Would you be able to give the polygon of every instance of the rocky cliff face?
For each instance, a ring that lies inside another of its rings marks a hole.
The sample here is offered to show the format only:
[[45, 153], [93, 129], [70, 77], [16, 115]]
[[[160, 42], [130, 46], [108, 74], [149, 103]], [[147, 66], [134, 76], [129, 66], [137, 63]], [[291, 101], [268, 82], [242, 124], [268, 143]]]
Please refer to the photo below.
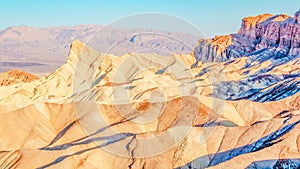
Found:
[[194, 50], [194, 55], [198, 61], [204, 62], [221, 61], [226, 61], [235, 58], [239, 58], [245, 56], [250, 56], [259, 54], [268, 55], [268, 57], [284, 57], [288, 56], [297, 57], [300, 53], [300, 11], [295, 13], [294, 17], [290, 17], [282, 14], [274, 16], [270, 14], [265, 14], [254, 17], [247, 17], [242, 20], [241, 27], [237, 34], [233, 34], [226, 36], [217, 36], [212, 39], [204, 40], [200, 40], [197, 46]]

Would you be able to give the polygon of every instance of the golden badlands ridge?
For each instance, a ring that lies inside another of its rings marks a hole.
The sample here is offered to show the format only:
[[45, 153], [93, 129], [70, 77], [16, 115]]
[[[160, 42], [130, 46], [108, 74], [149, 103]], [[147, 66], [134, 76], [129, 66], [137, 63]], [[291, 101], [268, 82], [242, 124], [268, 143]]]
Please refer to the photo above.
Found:
[[[4, 76], [0, 74], [1, 79], [15, 79], [10, 83], [6, 83], [0, 87], [0, 168], [90, 168], [108, 169], [123, 168], [140, 169], [201, 168], [250, 168], [254, 166], [279, 166], [284, 164], [299, 165], [300, 153], [300, 97], [299, 93], [292, 94], [281, 99], [265, 100], [258, 101], [247, 97], [238, 97], [234, 99], [223, 98], [220, 86], [225, 86], [229, 82], [241, 82], [272, 63], [267, 62], [248, 68], [243, 68], [247, 62], [247, 57], [238, 58], [230, 62], [213, 62], [201, 63], [191, 68], [196, 61], [193, 55], [174, 55], [167, 57], [151, 54], [130, 53], [120, 56], [99, 53], [86, 45], [76, 40], [72, 43], [66, 63], [52, 73], [39, 79], [31, 75], [17, 75], [9, 73]], [[258, 79], [262, 84], [265, 76], [270, 76], [279, 79], [284, 75], [291, 74], [299, 74], [298, 58], [285, 64], [279, 65], [267, 73], [258, 75], [263, 76]], [[279, 85], [296, 82], [300, 78], [295, 76], [288, 82], [282, 82], [270, 83], [254, 94], [263, 94]], [[241, 90], [238, 85], [231, 85], [237, 91]], [[252, 88], [262, 85], [254, 82]], [[103, 120], [100, 125], [98, 119]]]

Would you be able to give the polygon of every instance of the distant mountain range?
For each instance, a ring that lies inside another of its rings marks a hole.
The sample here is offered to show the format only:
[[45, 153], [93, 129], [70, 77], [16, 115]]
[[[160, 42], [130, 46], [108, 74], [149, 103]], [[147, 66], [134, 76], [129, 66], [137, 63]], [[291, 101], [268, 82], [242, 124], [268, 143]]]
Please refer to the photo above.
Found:
[[[99, 25], [81, 25], [77, 26], [65, 26], [42, 28], [23, 26], [10, 27], [4, 30], [0, 31], [0, 72], [7, 71], [13, 69], [20, 69], [37, 74], [46, 74], [52, 72], [59, 66], [65, 62], [71, 42], [77, 39], [88, 44], [94, 48], [101, 52], [107, 52], [120, 55], [130, 52], [140, 51], [140, 49], [150, 48], [154, 48], [158, 51], [166, 50], [172, 53], [190, 53], [195, 45], [199, 37], [185, 33], [167, 32], [148, 29], [133, 29], [117, 28]], [[170, 39], [163, 36], [154, 38], [149, 35], [138, 36], [138, 34], [142, 32], [149, 33], [162, 33], [167, 36], [181, 40], [186, 46], [174, 41], [170, 41]], [[123, 43], [113, 50], [109, 50], [115, 45], [124, 39]]]
[[[145, 36], [136, 38], [136, 34], [142, 32], [159, 32], [148, 29], [130, 29], [107, 27], [100, 25], [59, 26], [58, 27], [38, 28], [26, 26], [22, 26], [10, 27], [4, 30], [0, 31], [0, 72], [21, 68], [22, 70], [41, 75], [49, 73], [54, 70], [66, 60], [68, 54], [69, 44], [76, 39], [86, 43], [101, 52], [107, 52], [118, 55], [124, 54], [130, 52], [140, 51], [140, 48], [157, 48], [157, 51], [161, 51], [166, 50], [172, 53], [184, 53], [188, 54], [192, 52], [198, 61], [204, 62], [221, 61], [226, 61], [245, 56], [249, 56], [249, 62], [260, 61], [269, 59], [274, 60], [279, 64], [286, 60], [292, 59], [296, 57], [300, 54], [300, 15], [298, 10], [293, 17], [283, 14], [278, 15], [264, 14], [253, 17], [247, 17], [243, 19], [240, 30], [235, 34], [221, 36], [217, 36], [211, 39], [204, 39], [190, 34], [182, 33], [162, 32], [169, 36], [183, 41], [188, 46], [182, 46], [181, 44], [170, 42], [170, 38]], [[110, 48], [123, 39], [127, 42], [120, 45], [112, 51]]]

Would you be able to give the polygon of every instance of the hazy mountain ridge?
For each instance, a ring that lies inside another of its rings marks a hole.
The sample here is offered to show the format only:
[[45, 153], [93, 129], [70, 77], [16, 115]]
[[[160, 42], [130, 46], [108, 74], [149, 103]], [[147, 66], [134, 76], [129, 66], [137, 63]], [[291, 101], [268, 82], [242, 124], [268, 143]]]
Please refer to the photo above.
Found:
[[[89, 44], [101, 52], [106, 52], [119, 41], [126, 38], [128, 42], [131, 40], [131, 43], [122, 43], [125, 44], [120, 51], [135, 52], [142, 45], [151, 45], [148, 47], [153, 47], [161, 46], [161, 48], [173, 52], [181, 51], [181, 53], [190, 53], [198, 38], [197, 36], [184, 33], [169, 32], [159, 31], [164, 33], [167, 35], [183, 40], [184, 43], [189, 44], [190, 48], [185, 48], [181, 50], [182, 47], [168, 42], [167, 39], [155, 37], [156, 41], [150, 38], [146, 38], [136, 37], [136, 41], [132, 41], [135, 33], [144, 32], [160, 32], [147, 29], [132, 29], [116, 28], [108, 26], [96, 25], [81, 25], [77, 26], [66, 26], [56, 27], [38, 28], [26, 26], [17, 26], [8, 28], [0, 32], [0, 63], [11, 62], [22, 62], [21, 63], [34, 66], [25, 66], [21, 69], [36, 74], [47, 74], [53, 71], [67, 60], [67, 55], [69, 51], [69, 45], [76, 39]], [[0, 72], [18, 68], [18, 66], [8, 65], [6, 66], [1, 66]], [[119, 55], [124, 53], [116, 53], [118, 50], [111, 50], [110, 53]], [[133, 37], [126, 37], [130, 35]], [[144, 49], [147, 46], [143, 46]], [[100, 46], [96, 44], [101, 44]]]

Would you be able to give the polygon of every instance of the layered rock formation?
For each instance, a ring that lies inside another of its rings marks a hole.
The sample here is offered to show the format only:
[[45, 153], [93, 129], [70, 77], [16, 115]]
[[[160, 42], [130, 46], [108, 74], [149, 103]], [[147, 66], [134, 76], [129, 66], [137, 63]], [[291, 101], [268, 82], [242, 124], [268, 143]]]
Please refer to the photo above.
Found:
[[[0, 76], [4, 86], [0, 86], [0, 168], [54, 168], [87, 168], [112, 169], [116, 168], [141, 169], [167, 169], [176, 168], [180, 169], [223, 168], [300, 168], [300, 73], [297, 40], [299, 11], [293, 19], [283, 15], [278, 16], [262, 15], [255, 17], [245, 18], [239, 34], [227, 36], [220, 36], [210, 40], [200, 42], [207, 43], [203, 48], [197, 47], [195, 51], [211, 50], [205, 57], [211, 59], [199, 61], [204, 58], [188, 54], [174, 54], [170, 56], [163, 56], [153, 53], [127, 53], [119, 56], [100, 52], [77, 40], [73, 41], [66, 63], [51, 73], [38, 79], [23, 72], [13, 71]], [[288, 32], [278, 38], [282, 32], [277, 30], [276, 25]], [[238, 55], [240, 51], [249, 52], [245, 58]], [[229, 60], [225, 62], [206, 62]], [[291, 28], [284, 26], [290, 24]]]
[[[40, 79], [27, 83], [20, 83], [10, 86], [0, 87], [0, 118], [2, 122], [0, 126], [1, 139], [0, 144], [0, 164], [2, 168], [143, 168], [147, 169], [166, 168], [250, 168], [257, 165], [264, 167], [269, 167], [289, 165], [299, 167], [300, 152], [299, 147], [300, 118], [298, 104], [299, 93], [288, 90], [284, 92], [289, 94], [274, 101], [264, 100], [260, 102], [250, 101], [246, 98], [241, 98], [237, 101], [228, 101], [216, 98], [213, 94], [219, 91], [218, 84], [233, 81], [241, 81], [268, 65], [263, 64], [250, 68], [248, 75], [244, 74], [245, 57], [230, 63], [206, 63], [194, 68], [189, 68], [197, 60], [191, 55], [174, 55], [170, 57], [163, 57], [156, 54], [144, 54], [132, 53], [120, 56], [99, 53], [79, 41], [74, 41], [67, 62], [54, 72]], [[295, 73], [299, 70], [295, 63], [289, 63], [272, 70], [272, 74], [281, 75]], [[252, 87], [259, 87], [263, 90], [276, 89], [276, 85], [262, 81], [253, 83]], [[236, 84], [231, 90], [247, 89]], [[254, 91], [250, 96], [261, 95]], [[280, 80], [279, 76], [274, 80]]]
[[194, 55], [198, 61], [206, 62], [219, 61], [225, 61], [246, 56], [261, 55], [265, 55], [265, 57], [273, 58], [290, 57], [297, 57], [300, 53], [300, 43], [299, 39], [300, 31], [300, 26], [299, 22], [300, 16], [299, 17], [299, 11], [295, 13], [294, 17], [290, 17], [282, 14], [273, 16], [274, 15], [268, 14], [261, 15], [254, 17], [247, 17], [242, 20], [242, 24], [240, 29], [237, 34], [233, 34], [225, 36], [218, 36], [208, 40], [200, 40], [197, 46], [194, 50]]

